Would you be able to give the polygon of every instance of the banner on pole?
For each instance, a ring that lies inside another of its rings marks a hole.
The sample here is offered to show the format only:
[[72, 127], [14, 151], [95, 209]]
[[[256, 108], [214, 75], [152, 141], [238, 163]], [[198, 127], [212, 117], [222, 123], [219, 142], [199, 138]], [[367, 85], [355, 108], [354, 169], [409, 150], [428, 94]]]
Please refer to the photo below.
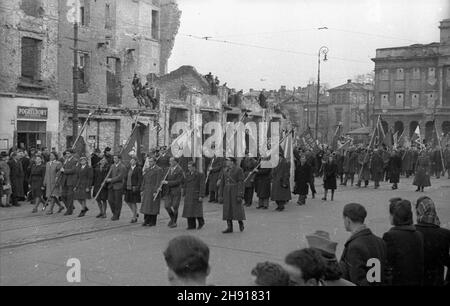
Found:
[[303, 132], [300, 136], [300, 145], [304, 147], [306, 149], [314, 152], [318, 152], [319, 150], [318, 144], [317, 144], [312, 135], [311, 131], [312, 130], [308, 127], [306, 131]]

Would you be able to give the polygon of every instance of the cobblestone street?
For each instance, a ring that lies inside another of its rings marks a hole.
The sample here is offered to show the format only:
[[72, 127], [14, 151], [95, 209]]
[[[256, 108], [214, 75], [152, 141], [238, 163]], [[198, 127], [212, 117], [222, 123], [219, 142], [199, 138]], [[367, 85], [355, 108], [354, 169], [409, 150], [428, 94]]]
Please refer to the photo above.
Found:
[[[304, 236], [319, 229], [329, 231], [333, 240], [338, 242], [338, 257], [349, 234], [345, 232], [341, 215], [344, 204], [352, 202], [362, 203], [368, 210], [367, 224], [379, 236], [389, 229], [388, 208], [388, 199], [399, 196], [406, 198], [413, 202], [423, 194], [414, 192], [411, 179], [402, 178], [398, 191], [391, 191], [389, 183], [382, 183], [381, 189], [348, 187], [338, 189], [334, 202], [308, 199], [306, 206], [301, 207], [295, 204], [296, 197], [288, 206], [285, 212], [274, 212], [275, 205], [271, 204], [270, 210], [256, 210], [255, 205], [247, 209], [246, 231], [225, 235], [221, 233], [226, 224], [221, 220], [222, 210], [220, 205], [204, 203], [206, 226], [200, 231], [186, 231], [186, 221], [182, 219], [175, 230], [167, 228], [168, 215], [163, 211], [156, 228], [145, 228], [138, 224], [129, 224], [131, 214], [124, 203], [122, 220], [115, 222], [96, 219], [96, 204], [89, 203], [90, 210], [85, 218], [67, 217], [57, 215], [47, 216], [40, 212], [36, 215], [31, 214], [31, 205], [25, 204], [18, 208], [1, 208], [0, 213], [0, 272], [0, 285], [66, 285], [67, 259], [77, 258], [81, 261], [82, 285], [167, 285], [166, 267], [162, 253], [168, 241], [175, 236], [188, 233], [198, 236], [211, 246], [211, 271], [209, 283], [219, 285], [249, 285], [252, 281], [250, 271], [258, 263], [266, 260], [280, 262], [288, 252], [305, 244]], [[431, 197], [435, 202], [443, 227], [450, 228], [450, 180], [446, 178], [432, 179], [432, 186], [424, 194]], [[322, 190], [320, 186], [317, 198], [321, 198]], [[316, 178], [316, 186], [321, 181]]]

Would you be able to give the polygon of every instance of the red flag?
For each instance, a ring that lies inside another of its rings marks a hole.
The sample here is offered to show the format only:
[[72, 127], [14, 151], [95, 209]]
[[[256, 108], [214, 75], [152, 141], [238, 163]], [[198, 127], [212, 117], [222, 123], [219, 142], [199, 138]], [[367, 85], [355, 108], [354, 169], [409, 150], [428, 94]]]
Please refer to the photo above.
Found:
[[137, 157], [139, 163], [142, 163], [141, 156], [142, 158], [140, 147], [141, 149], [141, 144], [140, 129], [139, 125], [133, 128], [133, 131], [126, 145], [122, 150], [121, 154], [122, 160], [125, 164], [126, 163], [130, 161], [132, 157]]

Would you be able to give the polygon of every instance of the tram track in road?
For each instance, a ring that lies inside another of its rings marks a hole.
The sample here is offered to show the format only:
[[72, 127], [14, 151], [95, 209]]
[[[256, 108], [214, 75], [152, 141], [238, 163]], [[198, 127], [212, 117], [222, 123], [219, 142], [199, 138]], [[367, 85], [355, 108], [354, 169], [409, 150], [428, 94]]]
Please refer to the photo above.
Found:
[[[79, 237], [81, 236], [110, 231], [126, 228], [135, 228], [137, 229], [142, 227], [140, 223], [130, 224], [132, 223], [127, 223], [114, 226], [106, 226], [99, 228], [94, 228], [90, 227], [78, 232], [64, 233], [52, 233], [44, 235], [40, 237], [32, 236], [24, 237], [25, 241], [15, 240], [3, 244], [0, 239], [0, 251], [1, 251], [19, 248], [24, 246], [37, 245], [42, 243], [54, 241], [63, 240], [67, 238]], [[72, 219], [67, 219], [60, 222], [49, 223], [45, 224], [41, 224], [30, 226], [20, 227], [12, 229], [1, 230], [2, 233], [9, 231], [33, 228], [37, 228], [43, 226], [49, 226], [57, 224], [61, 224], [73, 221], [80, 221], [82, 219], [74, 218]], [[206, 214], [215, 214], [219, 211], [215, 210], [208, 210], [203, 213]], [[162, 217], [158, 220], [163, 223], [170, 219], [167, 217]]]

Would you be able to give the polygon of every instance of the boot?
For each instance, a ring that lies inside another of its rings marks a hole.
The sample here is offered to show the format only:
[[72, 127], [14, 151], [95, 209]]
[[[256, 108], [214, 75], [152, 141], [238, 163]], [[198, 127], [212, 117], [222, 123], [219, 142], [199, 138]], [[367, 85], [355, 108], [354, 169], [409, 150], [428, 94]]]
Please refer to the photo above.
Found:
[[187, 223], [188, 225], [187, 230], [192, 230], [196, 229], [196, 225], [195, 222], [196, 222], [195, 218], [187, 218]]
[[173, 215], [173, 221], [171, 225], [168, 227], [172, 228], [176, 228], [177, 226], [177, 222], [178, 212], [174, 212]]
[[102, 217], [100, 218], [107, 218], [107, 212], [106, 214], [107, 208], [107, 203], [105, 202], [103, 203], [102, 204]]
[[172, 210], [173, 209], [167, 209], [168, 215], [169, 213], [170, 220], [168, 224], [168, 227], [171, 227], [173, 225], [174, 219], [174, 214]]
[[244, 222], [242, 221], [238, 221], [239, 225], [240, 232], [243, 232], [245, 228], [244, 226]]
[[98, 215], [97, 214], [96, 218], [101, 218], [103, 215], [103, 210], [102, 203], [100, 202], [96, 204], [98, 204], [99, 211], [100, 211]]
[[233, 224], [231, 220], [227, 220], [227, 229], [222, 232], [222, 233], [226, 234], [228, 233], [232, 233], [233, 231]]
[[144, 221], [142, 225], [142, 226], [146, 227], [144, 226], [149, 226], [150, 224], [150, 215], [144, 215]]
[[151, 227], [156, 226], [157, 220], [157, 215], [150, 215], [149, 217], [150, 223], [149, 227], [150, 226]]
[[198, 229], [200, 230], [205, 224], [204, 218], [198, 218], [198, 225], [197, 229]]

